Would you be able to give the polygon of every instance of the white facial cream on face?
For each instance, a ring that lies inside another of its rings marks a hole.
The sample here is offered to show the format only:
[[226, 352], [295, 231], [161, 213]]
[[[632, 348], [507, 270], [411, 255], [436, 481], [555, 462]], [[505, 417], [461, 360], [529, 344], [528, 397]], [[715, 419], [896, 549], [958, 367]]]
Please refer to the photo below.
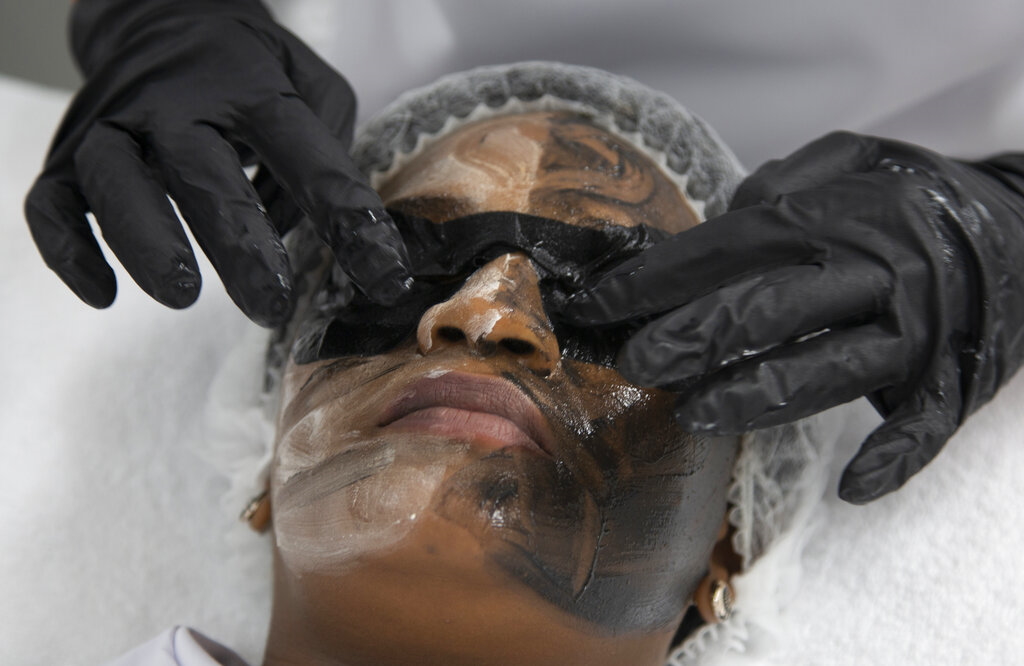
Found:
[[337, 435], [326, 424], [322, 409], [316, 409], [293, 427], [278, 444], [279, 452], [273, 473], [272, 500], [275, 536], [284, 564], [297, 573], [338, 574], [352, 566], [360, 557], [382, 553], [402, 539], [428, 510], [438, 489], [453, 468], [463, 465], [468, 447], [443, 438], [391, 432], [386, 438], [368, 438], [358, 430]]

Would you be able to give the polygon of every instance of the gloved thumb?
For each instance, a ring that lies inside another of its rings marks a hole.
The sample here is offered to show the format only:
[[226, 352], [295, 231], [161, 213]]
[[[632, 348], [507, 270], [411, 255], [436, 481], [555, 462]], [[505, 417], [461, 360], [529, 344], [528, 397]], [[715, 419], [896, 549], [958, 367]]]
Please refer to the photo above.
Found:
[[959, 426], [963, 407], [957, 369], [952, 361], [945, 361], [942, 368], [935, 372], [874, 431], [870, 434], [846, 468], [840, 481], [839, 496], [845, 501], [855, 504], [865, 504], [899, 488], [911, 477], [935, 457]]

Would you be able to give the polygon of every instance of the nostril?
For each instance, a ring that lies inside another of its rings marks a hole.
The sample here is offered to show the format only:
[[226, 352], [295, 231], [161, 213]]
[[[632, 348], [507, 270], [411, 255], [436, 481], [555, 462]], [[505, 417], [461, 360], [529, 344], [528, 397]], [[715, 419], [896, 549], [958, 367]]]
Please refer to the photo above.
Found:
[[442, 339], [449, 342], [457, 342], [467, 339], [465, 334], [460, 328], [449, 326], [442, 326], [437, 331], [437, 335]]
[[500, 341], [500, 345], [508, 351], [516, 355], [528, 355], [533, 353], [537, 350], [535, 345], [523, 340], [515, 338], [505, 338]]

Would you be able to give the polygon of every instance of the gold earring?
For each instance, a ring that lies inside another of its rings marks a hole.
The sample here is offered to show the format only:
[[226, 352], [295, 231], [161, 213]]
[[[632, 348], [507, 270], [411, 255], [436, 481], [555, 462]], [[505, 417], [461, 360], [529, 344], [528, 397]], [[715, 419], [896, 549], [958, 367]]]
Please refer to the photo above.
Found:
[[728, 579], [709, 574], [700, 584], [694, 595], [693, 600], [704, 622], [708, 624], [716, 624], [729, 619], [734, 611], [734, 592]]
[[271, 513], [269, 493], [265, 490], [251, 500], [240, 515], [240, 519], [246, 521], [253, 530], [260, 533], [264, 532], [267, 528], [270, 521]]
[[709, 585], [710, 607], [717, 623], [723, 622], [731, 617], [733, 613], [734, 593], [730, 583], [726, 580], [716, 579]]

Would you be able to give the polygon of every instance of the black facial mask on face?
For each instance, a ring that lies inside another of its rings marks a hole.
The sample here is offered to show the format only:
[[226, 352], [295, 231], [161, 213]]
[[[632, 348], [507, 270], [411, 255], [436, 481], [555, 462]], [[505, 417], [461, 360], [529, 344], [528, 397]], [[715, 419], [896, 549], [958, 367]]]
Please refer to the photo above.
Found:
[[301, 364], [343, 356], [370, 356], [391, 350], [414, 334], [421, 316], [429, 308], [450, 298], [473, 272], [500, 255], [520, 251], [528, 255], [535, 266], [546, 313], [551, 320], [564, 358], [613, 367], [618, 349], [644, 322], [635, 322], [599, 330], [573, 327], [559, 317], [569, 296], [587, 283], [589, 277], [604, 271], [671, 235], [666, 232], [644, 226], [626, 227], [609, 223], [598, 227], [582, 227], [547, 218], [511, 212], [485, 212], [439, 223], [389, 210], [404, 240], [411, 260], [415, 284], [395, 305], [378, 305], [353, 288], [342, 271], [330, 270], [316, 292], [309, 312], [300, 326], [293, 350], [294, 361]]

